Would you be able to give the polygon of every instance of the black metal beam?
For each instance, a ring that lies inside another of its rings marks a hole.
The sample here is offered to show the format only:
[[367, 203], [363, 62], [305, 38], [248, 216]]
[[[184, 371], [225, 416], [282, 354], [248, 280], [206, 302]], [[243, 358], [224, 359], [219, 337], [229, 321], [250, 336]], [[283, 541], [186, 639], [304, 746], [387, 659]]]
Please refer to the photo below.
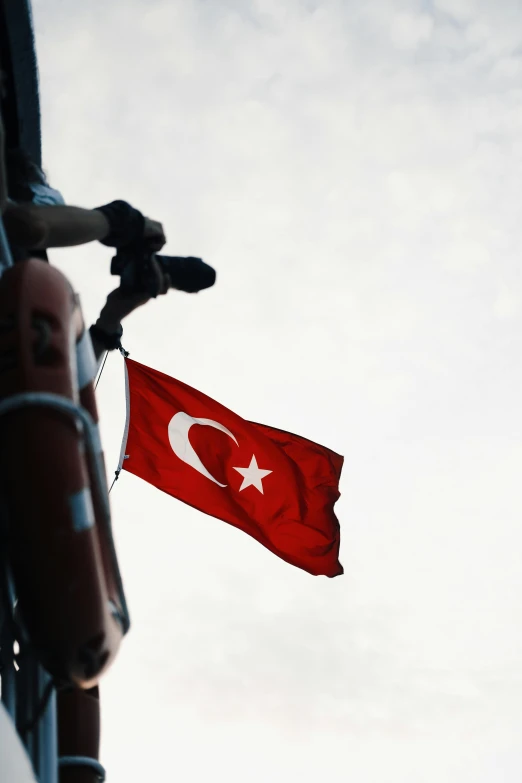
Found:
[[41, 124], [38, 71], [31, 4], [30, 0], [0, 0], [0, 65], [6, 76], [7, 95], [2, 104], [2, 114], [4, 121], [7, 146], [21, 146], [28, 152], [33, 160], [41, 166]]

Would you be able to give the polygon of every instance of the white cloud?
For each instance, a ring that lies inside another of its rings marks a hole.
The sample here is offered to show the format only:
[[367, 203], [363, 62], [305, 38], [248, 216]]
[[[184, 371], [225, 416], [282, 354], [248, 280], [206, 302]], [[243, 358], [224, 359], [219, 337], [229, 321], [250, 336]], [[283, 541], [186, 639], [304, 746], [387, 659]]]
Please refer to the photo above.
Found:
[[460, 22], [467, 22], [478, 12], [481, 3], [476, 0], [434, 0], [434, 7], [439, 11], [444, 12]]
[[470, 238], [468, 239], [460, 239], [453, 242], [445, 249], [444, 258], [444, 262], [447, 268], [457, 271], [473, 270], [490, 262], [490, 255], [487, 248], [480, 242]]
[[[522, 371], [516, 318], [522, 293], [520, 276], [522, 151], [517, 49], [522, 19], [514, 2], [437, 2], [431, 12], [413, 0], [297, 2], [93, 2], [86, 4], [37, 0], [35, 10], [43, 95], [44, 163], [71, 203], [93, 205], [122, 197], [165, 223], [168, 253], [201, 254], [218, 268], [218, 286], [196, 297], [171, 295], [140, 310], [125, 323], [125, 344], [136, 359], [178, 377], [246, 416], [295, 431], [331, 446], [346, 456], [338, 513], [342, 523], [344, 577], [329, 583], [292, 570], [239, 532], [196, 513], [126, 474], [112, 493], [118, 545], [135, 626], [104, 686], [104, 759], [114, 779], [201, 779], [309, 781], [327, 773], [361, 782], [491, 783], [500, 765], [503, 783], [520, 780], [520, 580], [520, 460]], [[91, 319], [114, 281], [108, 274], [110, 252], [100, 246], [55, 252], [51, 257], [76, 283]], [[108, 362], [99, 390], [109, 468], [116, 460], [123, 421], [121, 367], [115, 357]]]
[[497, 318], [502, 319], [511, 319], [517, 316], [520, 312], [520, 306], [521, 302], [520, 295], [515, 292], [512, 288], [505, 283], [500, 285], [493, 306], [494, 312]]
[[430, 40], [434, 25], [433, 18], [425, 14], [415, 15], [403, 13], [397, 15], [392, 22], [390, 34], [393, 44], [399, 49], [408, 51], [417, 49], [421, 44]]

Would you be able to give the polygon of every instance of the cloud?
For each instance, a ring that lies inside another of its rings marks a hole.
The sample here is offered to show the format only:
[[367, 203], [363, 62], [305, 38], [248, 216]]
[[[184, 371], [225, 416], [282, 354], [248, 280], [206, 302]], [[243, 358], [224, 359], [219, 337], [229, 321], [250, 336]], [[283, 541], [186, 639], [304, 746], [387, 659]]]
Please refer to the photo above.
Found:
[[494, 312], [498, 319], [511, 319], [515, 317], [519, 314], [521, 301], [520, 296], [515, 293], [512, 288], [505, 283], [500, 285], [494, 304]]
[[469, 22], [476, 14], [482, 4], [476, 0], [434, 0], [434, 7], [439, 11], [449, 15], [454, 19], [460, 22]]
[[[364, 783], [490, 782], [497, 760], [505, 783], [520, 780], [520, 679], [516, 668], [522, 645], [516, 617], [520, 592], [520, 351], [520, 188], [522, 159], [519, 66], [520, 11], [512, 0], [420, 3], [413, 0], [375, 2], [129, 2], [37, 0], [35, 10], [42, 88], [45, 166], [70, 203], [91, 206], [122, 197], [165, 224], [168, 252], [201, 255], [219, 269], [216, 288], [195, 297], [171, 295], [138, 311], [125, 323], [124, 344], [135, 358], [183, 380], [242, 414], [326, 443], [346, 456], [339, 506], [345, 576], [331, 583], [300, 574], [230, 527], [196, 513], [125, 474], [112, 494], [117, 541], [135, 626], [104, 686], [104, 755], [113, 777], [147, 777], [168, 778], [173, 767], [188, 780], [311, 780], [326, 772]], [[115, 279], [108, 274], [110, 250], [91, 246], [52, 253], [52, 260], [73, 279], [92, 321]], [[121, 365], [111, 356], [98, 390], [108, 465], [116, 463], [124, 416]]]
[[391, 38], [394, 45], [399, 49], [408, 51], [417, 49], [422, 43], [430, 40], [434, 26], [434, 22], [432, 17], [425, 14], [420, 14], [416, 16], [409, 14], [403, 13], [397, 15], [393, 21], [391, 27]]

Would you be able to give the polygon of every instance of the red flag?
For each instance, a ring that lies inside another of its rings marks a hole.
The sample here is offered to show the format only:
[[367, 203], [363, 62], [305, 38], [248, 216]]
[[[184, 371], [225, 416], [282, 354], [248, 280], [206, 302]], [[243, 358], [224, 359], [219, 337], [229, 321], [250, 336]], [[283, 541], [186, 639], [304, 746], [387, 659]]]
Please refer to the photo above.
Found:
[[332, 508], [339, 497], [338, 485], [344, 458], [324, 447], [296, 435], [245, 420], [200, 392], [164, 374], [126, 358], [130, 407], [124, 469], [185, 503], [241, 529], [282, 559], [315, 575], [337, 576], [344, 572], [338, 559], [340, 538], [339, 525]]

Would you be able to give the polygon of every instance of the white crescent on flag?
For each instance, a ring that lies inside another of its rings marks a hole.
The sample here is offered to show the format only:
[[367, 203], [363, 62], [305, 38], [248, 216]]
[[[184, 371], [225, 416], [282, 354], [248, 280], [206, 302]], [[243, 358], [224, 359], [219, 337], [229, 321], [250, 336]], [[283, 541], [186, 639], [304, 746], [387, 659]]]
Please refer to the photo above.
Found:
[[175, 414], [170, 421], [168, 427], [168, 435], [170, 445], [175, 455], [182, 461], [193, 468], [208, 479], [222, 487], [228, 486], [219, 482], [212, 475], [204, 466], [189, 440], [189, 433], [190, 429], [194, 424], [198, 424], [212, 427], [225, 433], [238, 445], [239, 445], [234, 435], [223, 425], [218, 422], [209, 419], [192, 417], [186, 413], [181, 411]]

